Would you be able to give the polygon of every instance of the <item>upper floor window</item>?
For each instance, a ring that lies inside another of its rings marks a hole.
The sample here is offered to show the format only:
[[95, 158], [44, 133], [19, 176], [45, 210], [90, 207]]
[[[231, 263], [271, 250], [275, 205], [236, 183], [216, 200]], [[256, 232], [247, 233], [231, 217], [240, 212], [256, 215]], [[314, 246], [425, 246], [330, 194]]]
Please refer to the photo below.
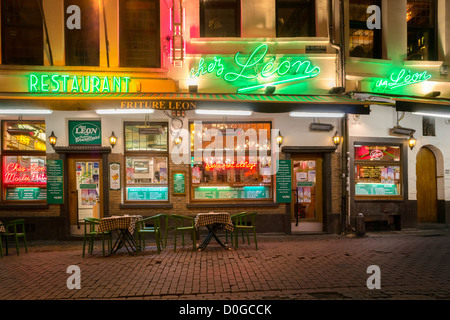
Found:
[[408, 60], [437, 60], [436, 29], [436, 1], [432, 0], [407, 0], [407, 46]]
[[41, 12], [39, 6], [40, 1], [30, 0], [1, 0], [1, 23], [2, 55], [2, 64], [23, 65], [43, 65], [43, 26]]
[[120, 0], [119, 5], [120, 25], [120, 65], [124, 67], [160, 67], [160, 42], [159, 1], [153, 0]]
[[240, 26], [241, 11], [240, 4], [240, 0], [200, 0], [200, 37], [240, 37], [241, 33]]
[[[81, 29], [70, 29], [65, 26], [65, 64], [68, 66], [99, 66], [100, 49], [99, 38], [99, 2], [90, 0], [80, 0], [75, 3], [80, 8], [80, 15]], [[67, 8], [74, 3], [69, 0], [64, 0], [64, 8]], [[66, 14], [65, 17], [68, 18], [70, 14]]]
[[371, 29], [367, 28], [367, 19], [370, 17], [371, 13], [367, 13], [367, 8], [372, 5], [376, 5], [381, 8], [381, 0], [350, 0], [349, 5], [349, 53], [351, 57], [356, 57], [381, 59], [382, 55], [382, 38], [381, 29]]
[[276, 0], [276, 33], [277, 37], [315, 37], [315, 0]]

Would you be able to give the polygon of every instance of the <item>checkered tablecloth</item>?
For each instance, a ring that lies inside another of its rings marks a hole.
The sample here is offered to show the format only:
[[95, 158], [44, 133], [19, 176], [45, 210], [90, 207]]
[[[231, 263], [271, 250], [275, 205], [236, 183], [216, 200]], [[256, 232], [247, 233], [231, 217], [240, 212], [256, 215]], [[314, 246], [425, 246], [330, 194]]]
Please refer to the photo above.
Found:
[[128, 229], [128, 231], [132, 234], [134, 233], [136, 222], [142, 219], [142, 216], [138, 215], [132, 215], [130, 216], [115, 216], [103, 218], [101, 219], [99, 227], [97, 232], [102, 232], [114, 230], [119, 229]]
[[2, 222], [0, 220], [0, 233], [6, 233], [6, 230]]
[[209, 213], [198, 213], [195, 219], [195, 225], [198, 229], [199, 226], [203, 226], [215, 224], [223, 224], [225, 229], [230, 230], [228, 231], [233, 231], [234, 227], [230, 216], [229, 213], [218, 213], [213, 212]]

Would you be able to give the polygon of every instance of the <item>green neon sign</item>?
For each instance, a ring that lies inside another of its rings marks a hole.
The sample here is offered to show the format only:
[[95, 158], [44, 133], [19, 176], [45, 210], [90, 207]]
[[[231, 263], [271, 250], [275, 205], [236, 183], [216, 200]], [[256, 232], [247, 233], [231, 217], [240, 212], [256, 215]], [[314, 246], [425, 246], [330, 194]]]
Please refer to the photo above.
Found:
[[130, 77], [120, 77], [112, 76], [114, 77], [103, 76], [101, 77], [93, 75], [86, 76], [82, 76], [63, 74], [30, 74], [28, 77], [28, 88], [29, 92], [37, 92], [42, 93], [46, 92], [53, 93], [69, 93], [67, 92], [99, 93], [129, 92], [129, 87]]
[[393, 90], [402, 87], [410, 85], [415, 84], [429, 80], [431, 78], [431, 74], [428, 74], [427, 71], [419, 72], [415, 73], [411, 73], [411, 70], [401, 69], [398, 73], [394, 72], [390, 75], [389, 79], [380, 79], [376, 82], [375, 87], [376, 90]]
[[[247, 83], [253, 81], [258, 83], [254, 85], [238, 88], [237, 93], [246, 92], [280, 84], [311, 78], [318, 76], [320, 72], [320, 68], [312, 65], [310, 60], [299, 60], [293, 61], [287, 59], [277, 62], [275, 55], [269, 59], [266, 59], [268, 48], [268, 44], [261, 44], [247, 57], [243, 57], [241, 52], [236, 53], [233, 60], [234, 62], [233, 69], [226, 68], [222, 58], [215, 56], [208, 64], [202, 57], [199, 61], [197, 67], [191, 69], [189, 74], [190, 78], [196, 78], [208, 74], [214, 74], [218, 77], [223, 77], [224, 80], [230, 83], [242, 82]], [[233, 71], [237, 68], [237, 72]]]

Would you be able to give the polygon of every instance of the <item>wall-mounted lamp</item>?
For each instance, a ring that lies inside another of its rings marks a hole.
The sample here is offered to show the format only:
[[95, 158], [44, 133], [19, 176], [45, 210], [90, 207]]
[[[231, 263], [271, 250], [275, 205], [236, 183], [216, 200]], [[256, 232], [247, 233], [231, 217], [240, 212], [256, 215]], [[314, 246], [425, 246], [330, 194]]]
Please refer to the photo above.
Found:
[[341, 143], [342, 137], [338, 135], [337, 131], [336, 131], [333, 137], [333, 143], [337, 146]]
[[50, 136], [49, 137], [49, 141], [53, 149], [54, 149], [54, 145], [55, 146], [57, 141], [57, 137], [55, 135], [53, 131], [52, 131]]
[[182, 142], [182, 137], [178, 136], [174, 139], [175, 146], [176, 145], [180, 145]]
[[278, 144], [279, 148], [283, 142], [283, 137], [279, 131], [277, 138], [276, 136], [276, 143]]
[[411, 135], [408, 141], [409, 146], [411, 150], [415, 147], [416, 143], [417, 140], [415, 139], [413, 135]]
[[115, 133], [113, 131], [110, 137], [109, 136], [109, 141], [111, 145], [111, 146], [113, 149], [117, 141], [117, 137], [113, 134]]
[[265, 93], [266, 95], [270, 95], [274, 94], [274, 93], [276, 89], [276, 87], [274, 86], [269, 86], [265, 87]]
[[189, 93], [197, 93], [198, 91], [198, 86], [196, 85], [189, 85], [188, 87]]

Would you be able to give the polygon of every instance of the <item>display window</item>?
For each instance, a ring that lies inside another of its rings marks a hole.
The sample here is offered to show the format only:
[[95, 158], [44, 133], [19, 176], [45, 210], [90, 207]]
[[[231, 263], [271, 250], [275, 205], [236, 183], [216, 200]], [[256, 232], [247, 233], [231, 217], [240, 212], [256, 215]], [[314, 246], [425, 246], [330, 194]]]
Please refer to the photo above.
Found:
[[[191, 135], [191, 150], [192, 154], [191, 173], [191, 200], [196, 201], [232, 201], [237, 199], [256, 200], [273, 200], [273, 182], [271, 172], [271, 158], [270, 135], [271, 124], [267, 122], [263, 123], [207, 123], [203, 122], [199, 130], [194, 122], [190, 124]], [[212, 131], [216, 133], [214, 140], [215, 150], [211, 152], [202, 152], [200, 157], [194, 155], [195, 139], [202, 138], [200, 151], [208, 150], [211, 138], [203, 139], [204, 135], [210, 135]]]
[[378, 145], [355, 145], [355, 194], [356, 198], [383, 198], [402, 197], [402, 173], [403, 168], [401, 160], [401, 150], [400, 146]]
[[47, 196], [47, 187], [46, 158], [45, 154], [46, 146], [45, 123], [40, 121], [11, 121], [2, 121], [2, 155], [1, 159], [2, 165], [2, 195], [1, 200], [5, 203], [45, 203]]
[[126, 146], [125, 151], [125, 178], [124, 198], [126, 202], [131, 203], [166, 202], [169, 200], [168, 187], [168, 153], [167, 142], [168, 140], [167, 123], [125, 123], [125, 142]]

